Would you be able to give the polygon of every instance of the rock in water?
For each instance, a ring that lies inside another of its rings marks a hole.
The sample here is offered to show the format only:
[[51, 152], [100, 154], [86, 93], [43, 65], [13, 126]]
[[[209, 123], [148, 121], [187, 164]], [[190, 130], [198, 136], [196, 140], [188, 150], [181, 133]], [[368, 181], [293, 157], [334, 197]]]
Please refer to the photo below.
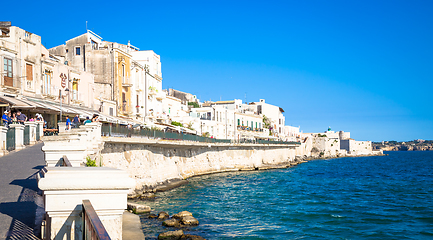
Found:
[[197, 225], [199, 225], [199, 221], [195, 218], [191, 216], [186, 216], [181, 219], [181, 223], [184, 225], [192, 226]]
[[187, 234], [185, 235], [181, 235], [183, 236], [179, 239], [184, 240], [206, 240], [206, 239], [200, 236]]
[[183, 232], [182, 230], [178, 230], [176, 231], [171, 231], [162, 233], [158, 235], [158, 240], [178, 240], [183, 236]]
[[158, 217], [158, 215], [154, 214], [149, 214], [148, 218], [151, 219], [159, 218]]
[[180, 224], [178, 220], [176, 219], [167, 219], [169, 220], [165, 220], [162, 224], [163, 226], [172, 227], [180, 227]]
[[183, 211], [178, 213], [172, 216], [175, 218], [180, 219], [182, 219], [184, 217], [189, 216], [193, 216], [191, 212], [185, 211]]
[[158, 215], [158, 219], [160, 219], [160, 220], [169, 218], [169, 214], [165, 212], [160, 212]]
[[127, 208], [128, 210], [132, 210], [133, 213], [138, 214], [143, 213], [147, 213], [151, 211], [151, 208], [149, 206], [133, 203], [127, 203]]
[[142, 200], [144, 200], [155, 199], [156, 197], [154, 193], [144, 193], [138, 197]]

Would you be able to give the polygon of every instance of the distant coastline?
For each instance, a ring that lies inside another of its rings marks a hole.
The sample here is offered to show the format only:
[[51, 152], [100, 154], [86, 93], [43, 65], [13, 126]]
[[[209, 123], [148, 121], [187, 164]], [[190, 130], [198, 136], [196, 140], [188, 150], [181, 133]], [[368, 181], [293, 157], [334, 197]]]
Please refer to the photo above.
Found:
[[414, 141], [404, 142], [391, 141], [377, 142], [373, 142], [373, 148], [378, 150], [389, 151], [433, 151], [433, 140], [412, 140]]

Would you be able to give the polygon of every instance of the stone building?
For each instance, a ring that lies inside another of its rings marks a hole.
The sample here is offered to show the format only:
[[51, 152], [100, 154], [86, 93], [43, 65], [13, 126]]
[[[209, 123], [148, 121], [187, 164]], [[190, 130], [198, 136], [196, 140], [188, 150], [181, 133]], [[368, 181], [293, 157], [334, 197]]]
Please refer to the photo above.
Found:
[[285, 127], [285, 116], [283, 115], [284, 111], [282, 108], [274, 105], [269, 104], [264, 101], [266, 100], [261, 98], [259, 102], [254, 102], [250, 103], [251, 106], [255, 106], [257, 114], [266, 116], [271, 122], [271, 133], [276, 137], [284, 138], [285, 136], [284, 125]]
[[160, 56], [151, 50], [144, 50], [142, 51], [138, 51], [132, 52], [132, 59], [145, 68], [143, 80], [144, 82], [143, 87], [145, 91], [141, 91], [143, 102], [143, 111], [141, 111], [147, 121], [153, 122], [160, 121], [165, 121], [167, 118], [167, 114], [164, 114], [163, 107], [163, 101], [166, 97], [166, 93], [162, 89], [162, 77]]
[[94, 77], [95, 90], [94, 95], [99, 105], [99, 110], [106, 115], [114, 116], [118, 115], [127, 117], [133, 115], [133, 108], [131, 98], [131, 85], [132, 87], [131, 77], [132, 59], [131, 52], [138, 50], [129, 44], [125, 45], [112, 42], [102, 41], [101, 37], [89, 30], [86, 33], [69, 40], [67, 40], [65, 44], [49, 49], [50, 53], [55, 56], [64, 57], [67, 64], [81, 70], [92, 73]]
[[56, 56], [64, 57], [66, 62], [70, 65], [88, 72], [94, 74], [95, 91], [94, 95], [100, 111], [106, 115], [115, 116], [120, 116], [141, 121], [149, 120], [154, 121], [159, 117], [163, 118], [162, 109], [162, 100], [166, 97], [162, 90], [162, 80], [160, 56], [151, 51], [141, 51], [136, 47], [130, 44], [121, 44], [113, 42], [103, 41], [101, 37], [89, 30], [84, 34], [76, 37], [67, 41], [62, 45], [49, 49], [50, 53]]
[[1, 27], [0, 44], [0, 63], [2, 67], [0, 68], [1, 78], [1, 82], [0, 91], [6, 93], [13, 94], [13, 96], [19, 95], [30, 96], [41, 93], [41, 50], [42, 46], [41, 41], [41, 37], [37, 35], [15, 26], [11, 26], [9, 21]]

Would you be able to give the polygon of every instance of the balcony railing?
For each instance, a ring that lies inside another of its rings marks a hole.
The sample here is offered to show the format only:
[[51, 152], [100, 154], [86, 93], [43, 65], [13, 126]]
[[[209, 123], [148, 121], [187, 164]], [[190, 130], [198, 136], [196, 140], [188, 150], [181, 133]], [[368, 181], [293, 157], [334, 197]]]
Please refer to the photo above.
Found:
[[261, 128], [253, 128], [245, 126], [242, 126], [238, 125], [237, 128], [239, 130], [250, 131], [261, 132], [265, 131]]
[[84, 228], [83, 235], [83, 239], [98, 240], [111, 240], [106, 230], [94, 209], [90, 201], [88, 200], [83, 200], [83, 209], [83, 224], [84, 222], [83, 230]]

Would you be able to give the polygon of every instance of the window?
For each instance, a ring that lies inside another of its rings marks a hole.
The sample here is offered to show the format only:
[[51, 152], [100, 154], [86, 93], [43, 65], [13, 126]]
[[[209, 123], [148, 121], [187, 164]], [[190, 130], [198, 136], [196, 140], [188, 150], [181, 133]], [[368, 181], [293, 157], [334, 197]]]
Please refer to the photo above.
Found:
[[112, 116], [114, 115], [114, 110], [111, 106], [109, 109], [109, 115]]
[[26, 83], [27, 89], [33, 89], [33, 65], [26, 63]]
[[125, 83], [125, 66], [126, 65], [122, 64], [122, 83]]
[[49, 70], [45, 70], [44, 75], [43, 89], [43, 93], [48, 95], [50, 94], [51, 84], [51, 71]]
[[259, 123], [259, 127], [261, 130], [261, 123]]
[[126, 99], [126, 95], [123, 91], [122, 96], [122, 111], [126, 111], [126, 107], [127, 103]]
[[97, 50], [98, 49], [98, 45], [95, 41], [91, 40], [91, 45], [93, 50]]
[[240, 119], [237, 119], [237, 125], [240, 126]]
[[13, 87], [13, 72], [12, 59], [6, 58], [4, 58], [4, 73], [5, 71], [4, 83], [2, 83], [6, 86], [10, 86]]
[[74, 77], [72, 84], [72, 99], [74, 100], [78, 100], [78, 83], [79, 79], [75, 79]]
[[81, 48], [79, 47], [75, 47], [75, 55], [78, 55], [76, 56], [81, 55]]

